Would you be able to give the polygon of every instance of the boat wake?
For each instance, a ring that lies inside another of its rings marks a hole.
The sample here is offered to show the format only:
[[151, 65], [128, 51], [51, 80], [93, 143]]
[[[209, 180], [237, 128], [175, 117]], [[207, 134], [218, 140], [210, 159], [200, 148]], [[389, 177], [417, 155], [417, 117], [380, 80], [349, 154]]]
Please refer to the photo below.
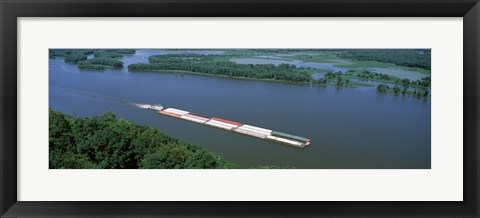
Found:
[[133, 103], [129, 103], [132, 105], [138, 108], [147, 109], [149, 108], [147, 107], [151, 106], [149, 104], [145, 104]]

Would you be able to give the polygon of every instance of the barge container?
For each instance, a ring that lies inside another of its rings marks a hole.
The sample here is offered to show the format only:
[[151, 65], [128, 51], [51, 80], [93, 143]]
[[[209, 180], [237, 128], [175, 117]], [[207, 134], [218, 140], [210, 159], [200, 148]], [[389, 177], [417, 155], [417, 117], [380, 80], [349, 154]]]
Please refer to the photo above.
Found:
[[253, 132], [259, 134], [266, 135], [270, 135], [270, 133], [256, 130], [254, 129], [247, 128], [242, 126], [241, 126], [236, 129], [240, 129], [246, 131]]
[[165, 111], [178, 114], [182, 115], [190, 113], [187, 111], [180, 110], [173, 108], [168, 108], [163, 110], [164, 111]]
[[207, 118], [195, 115], [190, 114], [186, 114], [183, 116], [186, 116], [200, 120], [202, 120], [206, 122], [211, 119]]
[[248, 135], [259, 138], [265, 139], [268, 135], [263, 134], [256, 132], [246, 130], [241, 128], [238, 128], [234, 130], [236, 132]]
[[207, 122], [207, 121], [200, 119], [193, 118], [189, 116], [183, 115], [179, 117], [182, 119], [188, 120], [190, 121], [199, 123], [203, 124], [203, 123]]
[[174, 113], [169, 112], [164, 110], [160, 111], [158, 111], [159, 113], [170, 116], [179, 118], [181, 115]]
[[299, 141], [305, 142], [309, 142], [310, 140], [306, 138], [302, 137], [289, 134], [276, 131], [274, 131], [273, 130], [272, 135], [276, 136], [280, 136], [280, 137], [293, 139]]
[[227, 126], [234, 128], [237, 128], [238, 126], [239, 125], [235, 125], [228, 123], [222, 122], [210, 119], [212, 120], [209, 121], [207, 122], [214, 123]]
[[242, 128], [250, 129], [251, 130], [265, 133], [265, 134], [269, 135], [274, 131], [267, 129], [254, 126], [248, 125], [244, 124], [246, 125], [242, 125]]
[[304, 148], [310, 144], [310, 139], [285, 133], [263, 128], [228, 120], [214, 117], [215, 118], [209, 118], [205, 116], [190, 113], [190, 112], [173, 108], [169, 108], [165, 109], [160, 105], [147, 105], [141, 108], [144, 108], [154, 110], [161, 114], [182, 119], [189, 121], [211, 126], [223, 129], [258, 138], [268, 140], [279, 143], [291, 145], [297, 147]]
[[242, 124], [237, 122], [223, 119], [214, 117], [214, 118], [211, 119], [217, 121], [225, 123], [227, 123], [238, 126], [242, 125]]
[[226, 125], [222, 123], [211, 120], [205, 123], [205, 124], [220, 128], [224, 129], [231, 130], [235, 128], [234, 126]]

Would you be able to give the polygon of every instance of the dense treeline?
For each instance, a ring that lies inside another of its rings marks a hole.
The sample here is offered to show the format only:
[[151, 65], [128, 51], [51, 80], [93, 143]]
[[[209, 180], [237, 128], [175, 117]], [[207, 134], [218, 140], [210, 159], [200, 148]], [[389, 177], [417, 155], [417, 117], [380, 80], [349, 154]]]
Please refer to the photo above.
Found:
[[344, 50], [336, 55], [339, 57], [351, 59], [361, 61], [377, 61], [385, 63], [393, 63], [402, 66], [412, 67], [416, 67], [431, 70], [431, 54], [430, 50], [401, 49], [350, 49], [348, 50]]
[[95, 58], [101, 58], [99, 57], [106, 58], [120, 58], [126, 55], [131, 55], [135, 54], [135, 50], [133, 49], [98, 49], [93, 52]]
[[99, 70], [104, 70], [107, 68], [113, 68], [118, 69], [123, 67], [123, 62], [112, 58], [108, 58], [100, 57], [101, 58], [97, 58], [80, 61], [77, 62], [78, 66], [80, 69]]
[[[135, 54], [135, 49], [49, 49], [49, 58], [53, 59], [60, 58], [64, 58], [64, 61], [67, 63], [77, 64], [80, 69], [93, 70], [104, 70], [108, 68], [113, 68], [117, 69], [123, 67], [123, 62], [118, 59], [126, 55], [130, 55]], [[88, 55], [92, 55], [93, 53], [94, 59], [88, 59]]]
[[381, 82], [401, 85], [406, 86], [412, 86], [416, 87], [429, 88], [431, 84], [431, 76], [426, 76], [419, 80], [410, 80], [406, 78], [401, 79], [397, 77], [391, 75], [373, 72], [367, 70], [359, 71], [353, 70], [349, 70], [351, 71], [347, 71], [347, 76], [348, 74], [351, 78], [355, 78], [364, 81], [377, 81]]
[[381, 84], [377, 86], [377, 92], [382, 93], [386, 93], [391, 92], [397, 94], [408, 95], [417, 97], [421, 97], [426, 98], [428, 97], [430, 93], [429, 90], [425, 89], [421, 90], [416, 89], [414, 90], [410, 90], [409, 91], [408, 86], [401, 86], [397, 84], [392, 87], [389, 86], [384, 84]]
[[49, 52], [49, 57], [50, 59], [63, 58], [66, 63], [71, 63], [75, 64], [79, 61], [87, 60], [86, 59], [89, 54], [93, 54], [93, 50], [91, 49], [50, 49]]
[[397, 77], [386, 74], [377, 73], [366, 70], [361, 71], [359, 72], [355, 70], [351, 70], [347, 71], [347, 74], [351, 75], [359, 79], [359, 80], [368, 81], [378, 81], [387, 83], [391, 83], [393, 84], [401, 82], [401, 79]]
[[195, 145], [175, 139], [161, 133], [158, 129], [134, 124], [125, 120], [117, 119], [113, 113], [109, 112], [101, 116], [96, 116], [92, 118], [75, 118], [57, 111], [49, 110], [49, 168], [54, 169], [100, 168], [123, 169], [150, 168], [163, 169], [186, 168], [190, 169], [201, 168], [211, 169], [224, 168], [238, 168], [238, 165], [228, 162], [222, 157], [212, 152]]
[[65, 62], [67, 63], [71, 63], [75, 64], [79, 62], [80, 61], [88, 60], [87, 59], [87, 55], [79, 54], [73, 54], [66, 56], [64, 59]]
[[327, 72], [324, 76], [324, 77], [314, 81], [314, 83], [326, 85], [334, 85], [340, 87], [352, 87], [355, 85], [351, 82], [350, 78], [347, 77], [347, 75], [340, 72], [332, 73], [334, 72]]
[[[331, 72], [327, 72], [322, 78], [313, 80], [313, 84], [332, 85], [339, 87], [354, 87], [357, 85], [366, 85], [369, 83], [362, 84], [360, 81], [376, 81], [395, 85], [391, 87], [385, 84], [381, 84], [377, 86], [377, 91], [381, 93], [385, 93], [390, 92], [397, 94], [409, 95], [421, 97], [427, 97], [429, 94], [429, 90], [431, 83], [431, 77], [429, 76], [423, 78], [415, 81], [411, 81], [407, 78], [401, 79], [397, 77], [386, 74], [377, 73], [366, 70], [360, 71], [354, 70], [350, 70], [345, 73], [339, 71], [335, 73]], [[408, 88], [416, 88], [413, 90]], [[352, 81], [353, 80], [360, 80], [358, 81]]]
[[[389, 82], [395, 86], [390, 86], [385, 84], [381, 84], [377, 86], [377, 92], [382, 93], [387, 93], [389, 92], [397, 94], [407, 95], [427, 98], [430, 94], [429, 90], [431, 83], [431, 77], [429, 76], [423, 78], [415, 81], [411, 81], [407, 78], [401, 79], [395, 77], [389, 76], [394, 79], [386, 80], [385, 81]], [[369, 75], [373, 74], [370, 71]], [[408, 89], [412, 87], [415, 89]], [[372, 77], [367, 78], [371, 79]], [[364, 75], [366, 74], [361, 74]]]
[[176, 70], [208, 74], [234, 77], [275, 80], [295, 82], [311, 82], [312, 78], [309, 74], [296, 68], [294, 65], [282, 64], [278, 66], [271, 64], [260, 64], [256, 65], [250, 64], [238, 64], [225, 60], [216, 60], [214, 55], [181, 54], [173, 54], [171, 55], [158, 55], [149, 57], [149, 64], [130, 64], [128, 67], [129, 71], [151, 71], [172, 70]]
[[50, 59], [61, 58], [65, 58], [69, 56], [85, 56], [85, 60], [86, 58], [86, 56], [90, 54], [93, 54], [94, 49], [49, 49], [49, 57]]

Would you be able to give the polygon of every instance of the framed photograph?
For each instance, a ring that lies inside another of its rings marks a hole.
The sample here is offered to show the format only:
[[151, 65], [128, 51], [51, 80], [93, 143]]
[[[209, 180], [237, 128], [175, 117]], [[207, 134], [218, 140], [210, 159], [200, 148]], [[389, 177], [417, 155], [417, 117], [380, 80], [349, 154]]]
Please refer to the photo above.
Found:
[[479, 217], [478, 149], [479, 39], [480, 5], [477, 0], [355, 1], [209, 1], [99, 1], [77, 0], [55, 1], [1, 1], [1, 80], [0, 217], [211, 217], [229, 217], [382, 216]]

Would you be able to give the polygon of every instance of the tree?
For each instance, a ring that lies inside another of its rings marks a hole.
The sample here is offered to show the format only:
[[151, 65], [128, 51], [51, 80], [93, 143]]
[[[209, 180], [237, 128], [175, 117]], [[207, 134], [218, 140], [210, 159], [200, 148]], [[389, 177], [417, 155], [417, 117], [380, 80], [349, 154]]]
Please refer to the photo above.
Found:
[[95, 116], [91, 118], [75, 118], [57, 111], [50, 110], [49, 121], [49, 166], [53, 169], [65, 169], [106, 168], [121, 169], [154, 168], [170, 169], [179, 168], [238, 168], [237, 164], [226, 161], [223, 157], [215, 153], [192, 144], [172, 138], [162, 133], [157, 128], [137, 125], [128, 121], [116, 118], [115, 114], [108, 112], [101, 116]]
[[71, 134], [72, 130], [70, 118], [66, 116], [59, 112], [53, 111], [50, 109], [49, 114], [49, 135], [50, 141], [49, 145], [51, 149], [65, 151], [73, 144], [73, 138]]
[[215, 157], [215, 156], [203, 150], [197, 150], [193, 155], [189, 156], [186, 163], [189, 168], [208, 169], [217, 168], [221, 168], [217, 159], [220, 157]]
[[346, 58], [355, 60], [366, 61], [377, 61], [387, 63], [393, 63], [402, 66], [413, 67], [417, 67], [427, 69], [431, 69], [431, 54], [430, 50], [404, 49], [349, 49], [347, 50], [341, 50], [342, 52], [337, 54], [338, 57]]
[[396, 84], [393, 88], [395, 94], [397, 94], [401, 91], [401, 87], [397, 85]]
[[408, 78], [404, 78], [401, 82], [403, 86], [408, 87], [410, 84], [410, 80]]
[[383, 84], [381, 84], [377, 86], [377, 92], [384, 93], [385, 93], [390, 89], [387, 85]]
[[64, 153], [57, 150], [50, 150], [49, 155], [49, 168], [52, 169], [94, 169], [99, 168], [98, 166], [89, 160], [87, 156], [70, 152], [68, 152]]
[[151, 169], [178, 169], [185, 168], [185, 163], [187, 159], [192, 154], [184, 148], [176, 146], [168, 145], [167, 146], [163, 146], [156, 149], [155, 153], [146, 154], [141, 163], [142, 168]]
[[304, 71], [297, 69], [295, 65], [283, 64], [276, 66], [272, 64], [259, 64], [255, 65], [249, 64], [238, 64], [225, 60], [219, 60], [215, 58], [215, 55], [180, 54], [172, 54], [168, 55], [160, 55], [150, 56], [148, 64], [143, 63], [139, 64], [130, 64], [127, 69], [132, 72], [141, 71], [149, 72], [153, 71], [176, 70], [216, 75], [220, 75], [236, 77], [279, 80], [281, 81], [302, 82], [312, 82], [313, 80], [312, 76]]
[[67, 63], [72, 63], [76, 64], [77, 62], [82, 61], [87, 59], [87, 55], [81, 54], [71, 54], [73, 55], [69, 55], [65, 57], [64, 61]]
[[323, 78], [321, 78], [317, 80], [317, 83], [322, 84], [326, 84], [327, 82], [327, 80]]

